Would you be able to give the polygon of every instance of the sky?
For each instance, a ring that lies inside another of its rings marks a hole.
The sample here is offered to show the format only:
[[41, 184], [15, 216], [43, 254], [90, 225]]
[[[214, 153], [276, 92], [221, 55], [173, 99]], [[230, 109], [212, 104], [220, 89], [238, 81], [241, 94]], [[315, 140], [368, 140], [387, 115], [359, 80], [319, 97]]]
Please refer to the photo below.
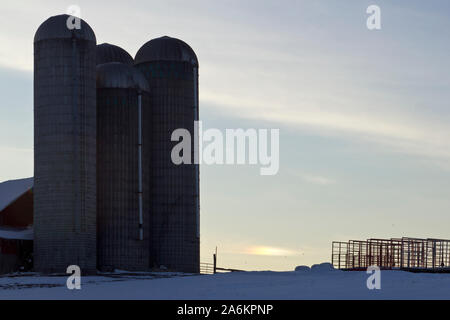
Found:
[[[196, 51], [200, 65], [200, 117], [205, 128], [275, 128], [280, 129], [280, 169], [276, 176], [260, 176], [259, 166], [201, 165], [201, 262], [212, 262], [212, 254], [218, 246], [218, 266], [249, 270], [291, 270], [298, 265], [309, 265], [330, 260], [332, 241], [400, 236], [450, 238], [450, 68], [450, 5], [448, 1], [388, 0], [331, 0], [163, 1], [39, 1], [16, 1], [1, 4], [0, 27], [0, 181], [33, 176], [33, 36], [40, 23], [50, 16], [65, 13], [70, 4], [81, 7], [81, 15], [95, 31], [98, 43], [107, 42], [121, 46], [134, 56], [142, 44], [153, 38], [166, 35], [183, 39]], [[368, 30], [366, 8], [373, 3], [381, 8], [381, 30]]]

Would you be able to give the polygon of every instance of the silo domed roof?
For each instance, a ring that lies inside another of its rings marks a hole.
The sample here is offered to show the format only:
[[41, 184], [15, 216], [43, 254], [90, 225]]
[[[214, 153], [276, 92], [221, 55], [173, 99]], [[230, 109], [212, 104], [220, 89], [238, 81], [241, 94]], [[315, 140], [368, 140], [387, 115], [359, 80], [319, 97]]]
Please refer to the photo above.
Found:
[[81, 19], [80, 29], [69, 29], [67, 26], [67, 21], [71, 16], [65, 14], [54, 16], [49, 18], [40, 25], [35, 34], [34, 42], [47, 39], [57, 39], [72, 38], [72, 35], [75, 34], [76, 38], [96, 42], [95, 34], [91, 27], [83, 20]]
[[118, 46], [106, 43], [102, 43], [96, 47], [96, 65], [112, 62], [118, 62], [122, 63], [133, 66], [133, 59], [131, 55], [125, 50]]
[[189, 62], [195, 66], [198, 66], [198, 61], [197, 57], [195, 53], [190, 46], [183, 41], [178, 39], [166, 36], [165, 36], [148, 41], [138, 51], [135, 58], [135, 64], [137, 64], [152, 61], [184, 61]]
[[122, 89], [134, 88], [149, 92], [149, 85], [147, 81], [140, 71], [129, 65], [117, 62], [112, 62], [108, 63], [97, 65], [97, 74], [96, 79], [97, 89], [102, 88], [124, 88]]

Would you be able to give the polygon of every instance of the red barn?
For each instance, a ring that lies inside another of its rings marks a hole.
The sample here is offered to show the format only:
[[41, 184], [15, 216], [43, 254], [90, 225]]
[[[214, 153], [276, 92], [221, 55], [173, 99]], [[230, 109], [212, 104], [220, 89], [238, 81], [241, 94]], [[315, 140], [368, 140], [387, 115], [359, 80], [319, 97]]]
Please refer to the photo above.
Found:
[[32, 267], [33, 233], [33, 196], [32, 192], [33, 182], [33, 177], [28, 179], [10, 180], [0, 184], [0, 273], [6, 273], [18, 271], [29, 271]]

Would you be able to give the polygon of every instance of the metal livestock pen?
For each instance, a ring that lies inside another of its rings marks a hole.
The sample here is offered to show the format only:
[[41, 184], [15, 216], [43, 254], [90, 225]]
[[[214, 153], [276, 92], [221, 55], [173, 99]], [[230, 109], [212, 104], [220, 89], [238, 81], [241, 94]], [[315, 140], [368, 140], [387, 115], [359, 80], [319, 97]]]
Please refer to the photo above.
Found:
[[404, 237], [400, 238], [357, 240], [350, 240], [346, 242], [333, 241], [332, 246], [332, 263], [335, 268], [343, 270], [362, 270], [366, 269], [370, 266], [377, 266], [383, 269], [396, 269], [414, 271], [428, 271], [439, 272], [450, 271], [450, 240], [429, 238], [425, 239], [419, 238]]

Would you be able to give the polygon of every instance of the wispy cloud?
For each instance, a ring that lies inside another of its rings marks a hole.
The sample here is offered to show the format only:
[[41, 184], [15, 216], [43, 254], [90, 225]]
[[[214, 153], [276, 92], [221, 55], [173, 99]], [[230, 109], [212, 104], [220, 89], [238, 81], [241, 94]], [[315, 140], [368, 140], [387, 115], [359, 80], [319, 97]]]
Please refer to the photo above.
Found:
[[310, 106], [300, 106], [296, 108], [268, 101], [250, 100], [246, 98], [241, 99], [221, 94], [217, 95], [207, 92], [202, 95], [203, 103], [223, 110], [238, 109], [241, 117], [262, 121], [327, 136], [339, 136], [346, 139], [365, 141], [382, 147], [391, 152], [395, 152], [427, 158], [445, 163], [450, 161], [450, 128], [439, 121], [432, 121], [428, 119], [418, 119], [405, 114], [403, 118], [393, 114], [386, 114], [382, 115], [368, 111], [364, 112], [365, 108], [361, 107], [358, 113], [351, 110], [343, 110], [339, 112], [326, 110], [322, 105], [312, 109]]
[[297, 169], [290, 169], [287, 171], [290, 176], [300, 179], [305, 182], [317, 185], [323, 186], [327, 186], [332, 185], [337, 183], [337, 181], [331, 177], [327, 177], [323, 175], [319, 175], [314, 173], [309, 173], [299, 170], [301, 169], [295, 168]]
[[313, 184], [326, 186], [331, 185], [336, 183], [336, 181], [332, 179], [321, 176], [307, 175], [302, 175], [301, 178], [306, 181]]

